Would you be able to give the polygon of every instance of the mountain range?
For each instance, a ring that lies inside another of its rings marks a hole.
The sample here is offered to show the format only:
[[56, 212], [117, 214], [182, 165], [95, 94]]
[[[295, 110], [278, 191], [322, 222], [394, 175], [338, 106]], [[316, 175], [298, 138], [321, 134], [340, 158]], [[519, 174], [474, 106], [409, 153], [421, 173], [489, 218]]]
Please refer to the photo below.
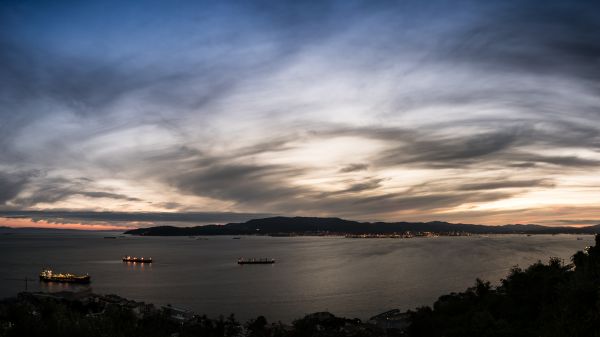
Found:
[[424, 222], [361, 222], [335, 218], [307, 217], [270, 217], [259, 219], [255, 219], [240, 223], [230, 223], [222, 225], [209, 225], [190, 227], [160, 226], [130, 230], [124, 234], [147, 236], [187, 236], [210, 235], [247, 235], [260, 234], [265, 235], [298, 233], [299, 234], [315, 233], [364, 234], [387, 234], [407, 232], [432, 232], [441, 233], [464, 232], [478, 234], [508, 234], [513, 233], [536, 234], [557, 234], [561, 233], [576, 234], [589, 234], [600, 233], [600, 225], [580, 227], [554, 227], [532, 224], [512, 224], [496, 226], [467, 224], [457, 224], [440, 221]]

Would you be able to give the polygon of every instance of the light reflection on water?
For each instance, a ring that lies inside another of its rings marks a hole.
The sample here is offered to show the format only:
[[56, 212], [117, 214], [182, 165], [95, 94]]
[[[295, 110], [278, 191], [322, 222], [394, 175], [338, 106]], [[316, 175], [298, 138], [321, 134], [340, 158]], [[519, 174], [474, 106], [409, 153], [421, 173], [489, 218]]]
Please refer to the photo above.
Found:
[[[564, 235], [542, 235], [538, 236], [510, 235], [422, 239], [347, 239], [339, 237], [244, 237], [240, 240], [233, 240], [229, 237], [210, 237], [207, 241], [181, 237], [171, 238], [129, 237], [110, 240], [102, 239], [107, 233], [43, 233], [36, 232], [0, 236], [0, 297], [7, 297], [23, 290], [24, 284], [10, 279], [29, 277], [37, 280], [37, 274], [43, 267], [50, 267], [56, 271], [92, 275], [91, 285], [81, 285], [29, 282], [29, 290], [55, 291], [88, 289], [100, 293], [113, 293], [129, 298], [163, 305], [168, 303], [212, 316], [234, 312], [242, 320], [262, 314], [273, 320], [289, 321], [306, 313], [327, 310], [343, 316], [364, 318], [392, 308], [408, 309], [432, 303], [438, 296], [453, 291], [460, 291], [472, 285], [477, 277], [497, 283], [513, 265], [525, 266], [556, 255], [568, 262], [572, 254], [593, 243], [593, 237]], [[238, 257], [274, 258], [278, 262], [272, 265], [237, 265]], [[151, 264], [121, 262], [121, 257], [126, 255], [151, 256], [155, 259]]]
[[53, 282], [39, 282], [39, 291], [51, 292], [72, 291], [88, 291], [92, 289], [90, 285], [88, 284], [61, 283]]
[[146, 270], [151, 271], [153, 263], [148, 263], [128, 262], [124, 262], [120, 261], [119, 263], [124, 266], [124, 268], [130, 271], [138, 271], [142, 272]]

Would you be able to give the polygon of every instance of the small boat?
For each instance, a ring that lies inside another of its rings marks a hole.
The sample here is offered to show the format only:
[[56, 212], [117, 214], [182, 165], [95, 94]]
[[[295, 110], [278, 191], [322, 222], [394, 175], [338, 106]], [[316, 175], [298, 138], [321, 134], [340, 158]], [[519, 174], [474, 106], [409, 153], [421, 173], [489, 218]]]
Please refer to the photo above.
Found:
[[151, 257], [150, 258], [138, 257], [126, 256], [122, 258], [123, 263], [124, 262], [141, 263], [152, 263], [153, 261]]
[[240, 240], [242, 238], [240, 237], [233, 237], [232, 239], [236, 240]]
[[264, 258], [259, 259], [251, 258], [252, 259], [239, 258], [237, 262], [237, 263], [241, 265], [246, 264], [274, 264], [276, 260], [272, 259]]
[[577, 237], [577, 240], [583, 240], [583, 238], [579, 237]]
[[67, 273], [55, 273], [51, 270], [47, 269], [41, 272], [39, 276], [40, 281], [47, 282], [75, 283], [79, 283], [83, 284], [90, 283], [90, 276], [86, 274], [87, 275], [78, 275]]
[[117, 237], [115, 236], [105, 236], [104, 239], [117, 239]]

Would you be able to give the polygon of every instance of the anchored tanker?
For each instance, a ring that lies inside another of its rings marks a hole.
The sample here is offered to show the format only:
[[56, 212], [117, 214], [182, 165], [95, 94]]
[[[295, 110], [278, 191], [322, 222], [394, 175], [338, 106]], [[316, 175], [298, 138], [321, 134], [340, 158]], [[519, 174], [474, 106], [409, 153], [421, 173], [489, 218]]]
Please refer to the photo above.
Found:
[[129, 256], [126, 256], [122, 258], [123, 263], [124, 262], [128, 262], [143, 263], [152, 263], [152, 259], [151, 257], [149, 258], [139, 257], [141, 258]]
[[257, 259], [251, 258], [252, 259], [239, 258], [237, 262], [237, 263], [241, 265], [244, 264], [271, 264], [275, 263], [275, 260], [273, 259], [269, 259], [265, 258], [261, 259]]
[[42, 271], [39, 275], [40, 281], [47, 282], [51, 282], [74, 283], [90, 283], [90, 276], [86, 274], [87, 275], [76, 275], [68, 273], [55, 273], [51, 270], [47, 269]]

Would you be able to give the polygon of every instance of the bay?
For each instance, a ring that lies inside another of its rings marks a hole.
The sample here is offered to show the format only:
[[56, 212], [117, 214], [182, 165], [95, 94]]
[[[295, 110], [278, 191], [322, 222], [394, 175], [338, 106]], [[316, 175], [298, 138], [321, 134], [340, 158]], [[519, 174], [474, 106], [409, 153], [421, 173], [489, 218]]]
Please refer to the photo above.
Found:
[[[169, 304], [213, 317], [233, 313], [243, 321], [263, 314], [271, 321], [289, 322], [306, 314], [319, 311], [329, 311], [339, 316], [366, 318], [393, 308], [404, 310], [432, 304], [440, 295], [463, 290], [474, 284], [476, 277], [496, 284], [516, 265], [524, 267], [539, 260], [546, 261], [551, 257], [559, 257], [569, 264], [572, 254], [594, 243], [593, 235], [503, 235], [398, 239], [349, 239], [341, 237], [281, 237], [243, 236], [239, 240], [226, 236], [200, 238], [178, 237], [119, 237], [121, 233], [19, 230], [7, 235], [0, 235], [0, 297], [13, 296], [24, 289], [25, 283], [19, 280], [27, 277], [34, 280], [27, 283], [30, 291], [90, 290], [103, 294], [115, 294], [131, 299], [162, 305]], [[42, 268], [50, 268], [58, 272], [89, 273], [93, 279], [90, 286], [46, 283], [37, 282], [37, 275]], [[239, 257], [274, 258], [278, 262], [272, 265], [237, 265]], [[142, 265], [122, 263], [121, 257], [125, 255], [152, 257], [155, 263]], [[104, 236], [119, 236], [116, 240]]]

